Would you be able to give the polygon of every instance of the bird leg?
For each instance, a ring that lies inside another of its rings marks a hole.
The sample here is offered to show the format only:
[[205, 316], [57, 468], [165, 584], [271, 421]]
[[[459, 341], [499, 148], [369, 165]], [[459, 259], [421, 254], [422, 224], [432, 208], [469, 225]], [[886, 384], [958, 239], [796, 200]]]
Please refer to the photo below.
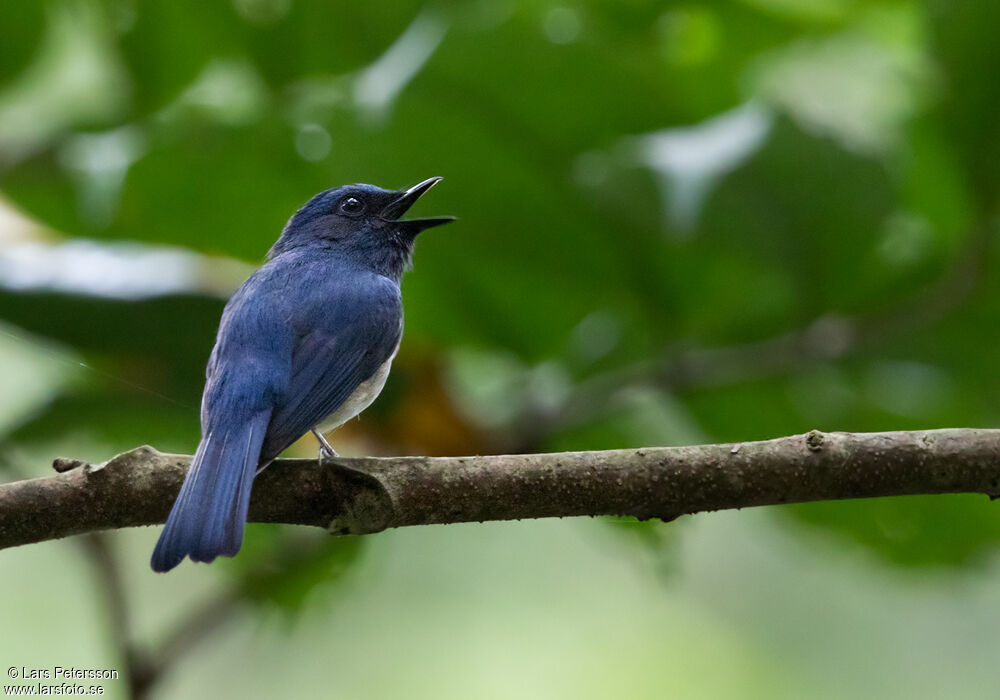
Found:
[[318, 458], [321, 463], [325, 459], [336, 457], [340, 456], [323, 435], [315, 429], [311, 429], [320, 444], [319, 449], [319, 454]]

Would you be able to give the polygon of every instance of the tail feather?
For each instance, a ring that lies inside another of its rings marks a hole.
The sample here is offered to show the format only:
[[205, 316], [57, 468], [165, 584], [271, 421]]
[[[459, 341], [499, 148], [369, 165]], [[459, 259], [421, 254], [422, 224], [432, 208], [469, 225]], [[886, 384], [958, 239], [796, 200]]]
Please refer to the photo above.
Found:
[[233, 556], [240, 550], [246, 520], [252, 483], [257, 469], [261, 447], [270, 417], [270, 410], [253, 415], [244, 425], [221, 433], [215, 430], [209, 432], [200, 444], [181, 489], [152, 555], [151, 565], [154, 571], [165, 572], [175, 567], [188, 555], [193, 561], [210, 562], [218, 556]]

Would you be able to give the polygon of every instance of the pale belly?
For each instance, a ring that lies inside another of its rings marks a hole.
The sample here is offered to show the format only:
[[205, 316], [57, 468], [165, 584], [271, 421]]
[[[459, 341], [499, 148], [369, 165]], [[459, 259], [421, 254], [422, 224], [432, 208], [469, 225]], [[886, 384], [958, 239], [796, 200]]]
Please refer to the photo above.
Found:
[[375, 400], [382, 390], [388, 376], [392, 362], [398, 350], [398, 344], [396, 350], [376, 371], [369, 379], [361, 383], [357, 388], [339, 408], [315, 427], [321, 433], [326, 433], [340, 426], [361, 413]]

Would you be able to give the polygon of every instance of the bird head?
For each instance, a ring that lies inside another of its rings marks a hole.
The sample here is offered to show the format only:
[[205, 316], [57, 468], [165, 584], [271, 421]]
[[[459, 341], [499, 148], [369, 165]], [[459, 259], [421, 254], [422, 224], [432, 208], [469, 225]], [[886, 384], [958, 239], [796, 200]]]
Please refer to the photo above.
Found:
[[327, 190], [314, 196], [290, 218], [279, 238], [267, 256], [272, 258], [286, 251], [303, 246], [317, 246], [338, 251], [364, 264], [370, 264], [380, 271], [383, 266], [394, 272], [398, 266], [399, 275], [409, 262], [415, 237], [426, 229], [453, 221], [454, 217], [442, 217], [407, 219], [401, 218], [419, 198], [443, 178], [431, 177], [405, 190], [388, 190], [366, 184], [347, 185]]

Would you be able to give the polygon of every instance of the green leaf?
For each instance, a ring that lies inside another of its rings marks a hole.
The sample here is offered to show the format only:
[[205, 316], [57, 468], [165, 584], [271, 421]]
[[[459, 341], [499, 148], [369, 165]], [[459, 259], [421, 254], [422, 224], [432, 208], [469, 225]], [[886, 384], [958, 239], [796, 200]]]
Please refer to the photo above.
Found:
[[942, 98], [940, 107], [942, 123], [948, 125], [947, 134], [966, 165], [981, 208], [986, 209], [995, 206], [1000, 188], [997, 183], [1000, 178], [1000, 122], [995, 118], [1000, 111], [1000, 84], [994, 79], [992, 67], [1000, 65], [1000, 44], [996, 41], [993, 29], [1000, 24], [1000, 4], [987, 0], [974, 0], [958, 3], [936, 0], [927, 4], [928, 14], [934, 18], [929, 24], [934, 53], [943, 70]]
[[271, 525], [263, 526], [250, 524], [247, 528], [244, 544], [239, 557], [226, 564], [227, 572], [236, 577], [235, 584], [243, 596], [257, 605], [274, 607], [292, 619], [303, 613], [308, 603], [323, 592], [333, 591], [358, 562], [364, 550], [364, 539], [356, 536], [324, 536], [316, 531]]
[[16, 28], [12, 31], [5, 31], [0, 46], [0, 90], [4, 89], [29, 63], [34, 57], [43, 35], [45, 24], [45, 4], [41, 2], [23, 1], [4, 3], [4, 23], [6, 27]]
[[965, 495], [924, 496], [803, 504], [789, 507], [788, 512], [800, 521], [834, 531], [839, 535], [872, 550], [889, 562], [905, 566], [954, 566], [980, 565], [995, 551], [1000, 538], [1000, 525], [996, 505], [984, 496]]

